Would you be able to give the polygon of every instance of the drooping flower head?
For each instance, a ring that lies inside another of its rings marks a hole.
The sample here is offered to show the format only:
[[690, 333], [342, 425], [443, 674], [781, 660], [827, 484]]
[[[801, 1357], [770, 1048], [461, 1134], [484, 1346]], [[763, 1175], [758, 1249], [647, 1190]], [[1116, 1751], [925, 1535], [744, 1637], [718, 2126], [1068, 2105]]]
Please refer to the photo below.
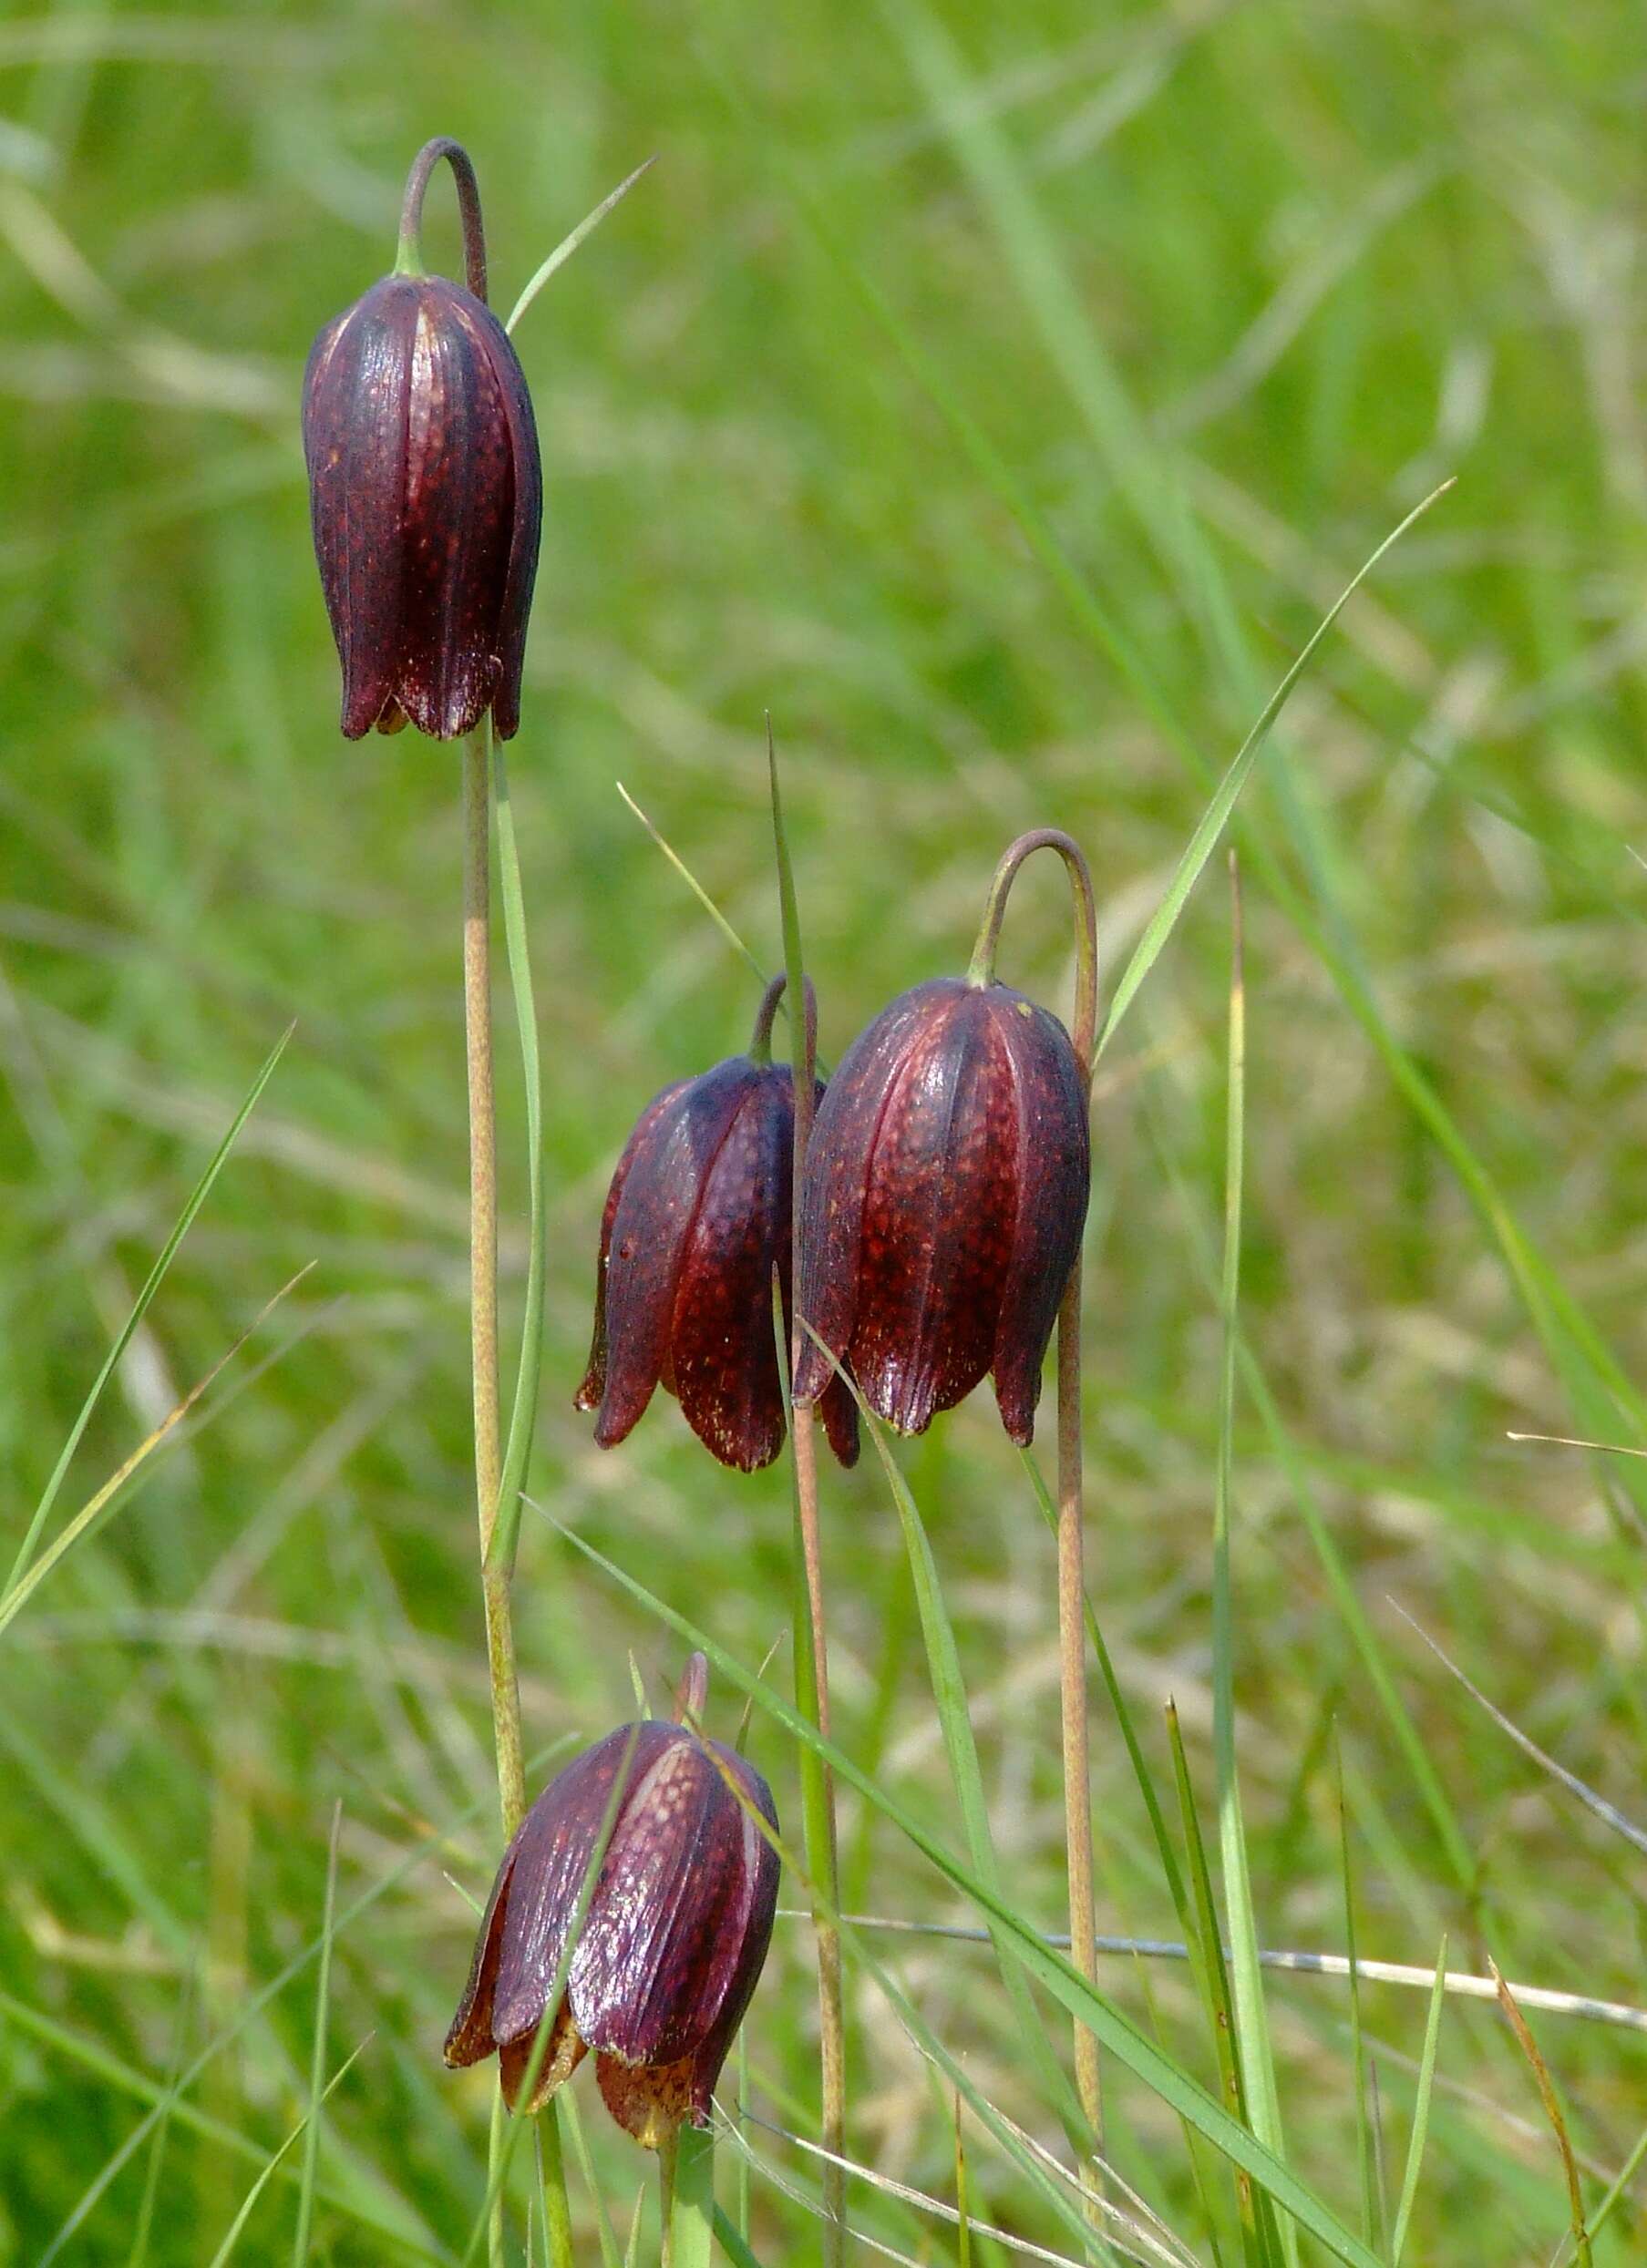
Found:
[[[516, 732], [527, 624], [539, 552], [542, 483], [535, 424], [523, 374], [508, 335], [487, 306], [484, 248], [473, 169], [457, 143], [431, 141], [411, 169], [397, 268], [321, 331], [309, 355], [304, 385], [303, 427], [316, 559], [343, 672], [342, 730], [348, 739], [411, 724], [437, 739], [464, 735], [489, 709], [499, 739]], [[417, 230], [428, 175], [441, 156], [451, 161], [463, 207], [469, 288], [423, 272]]]
[[[598, 1411], [594, 1439], [603, 1449], [619, 1443], [638, 1421], [659, 1383], [678, 1399], [688, 1424], [722, 1463], [746, 1472], [770, 1463], [782, 1447], [787, 1422], [773, 1318], [772, 1282], [777, 1270], [787, 1319], [791, 1297], [793, 1097], [790, 1071], [769, 1060], [769, 1032], [782, 979], [767, 988], [750, 1051], [664, 1089], [643, 1111], [617, 1165], [606, 1201], [598, 1257], [594, 1331], [588, 1370], [576, 1397], [577, 1408]], [[820, 1407], [826, 1432], [841, 1462], [853, 1462], [858, 1448], [855, 1408], [842, 1382], [828, 1381]]]
[[802, 1199], [799, 1306], [805, 1335], [794, 1387], [798, 1402], [818, 1399], [831, 1384], [833, 1358], [849, 1368], [870, 1408], [899, 1431], [916, 1434], [992, 1372], [1004, 1426], [1016, 1443], [1030, 1442], [1045, 1349], [1079, 1249], [1090, 1185], [1086, 1083], [1067, 1032], [1055, 1017], [1004, 984], [971, 979], [924, 982], [894, 1001], [854, 1042], [833, 1075], [811, 1132]]
[[[649, 1720], [622, 1727], [571, 1762], [535, 1801], [505, 1854], [479, 1934], [468, 1985], [444, 2047], [448, 2066], [468, 2066], [498, 2052], [502, 2089], [512, 2110], [538, 2109], [592, 2049], [600, 2091], [615, 2119], [643, 2145], [657, 2149], [683, 2122], [707, 2123], [713, 2090], [765, 1961], [776, 1906], [779, 1860], [751, 1812], [777, 1829], [769, 1787], [743, 1757], [685, 1723]], [[611, 1830], [558, 2003], [551, 2002], [582, 1890], [609, 1817]], [[706, 1681], [702, 1656], [695, 1656], [683, 1680], [681, 1711], [693, 1719], [701, 1714]], [[550, 2027], [529, 2101], [523, 2094], [538, 2033], [547, 2016]]]

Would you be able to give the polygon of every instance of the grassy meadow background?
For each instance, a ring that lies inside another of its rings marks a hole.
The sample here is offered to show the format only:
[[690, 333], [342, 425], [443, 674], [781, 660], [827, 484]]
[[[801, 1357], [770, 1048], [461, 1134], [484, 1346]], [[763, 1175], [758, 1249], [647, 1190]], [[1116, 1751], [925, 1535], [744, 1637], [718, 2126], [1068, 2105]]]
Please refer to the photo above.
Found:
[[[545, 459], [546, 539], [511, 761], [547, 1075], [548, 1329], [533, 1497], [787, 1692], [791, 1540], [787, 1466], [722, 1473], [663, 1398], [620, 1452], [595, 1452], [571, 1401], [586, 1350], [596, 1227], [613, 1159], [644, 1100], [745, 1042], [757, 989], [616, 790], [622, 779], [767, 967], [779, 960], [761, 714], [770, 708], [823, 1050], [900, 989], [958, 969], [997, 852], [1016, 831], [1060, 825], [1096, 870], [1110, 983], [1261, 703], [1362, 559], [1430, 487], [1458, 477], [1352, 603], [1288, 709], [1231, 830], [1247, 885], [1249, 1067], [1242, 1323], [1248, 1357], [1235, 1417], [1234, 1638], [1241, 1790], [1261, 1941], [1343, 1950], [1340, 1753], [1358, 1948], [1645, 2006], [1641, 1855], [1512, 1744], [1396, 1611], [1424, 1628], [1534, 1741], [1638, 1820], [1643, 1814], [1646, 1491], [1626, 1461], [1507, 1440], [1512, 1429], [1647, 1442], [1647, 45], [1632, 10], [1597, 0], [129, 8], [97, 0], [0, 22], [0, 1428], [11, 1554], [87, 1392], [203, 1165], [289, 1021], [295, 1033], [108, 1391], [51, 1514], [56, 1533], [300, 1268], [313, 1265], [106, 1519], [45, 1578], [0, 1636], [0, 2261], [211, 2263], [252, 2181], [303, 2113], [316, 2005], [313, 1958], [341, 1802], [327, 2071], [371, 2036], [327, 2105], [312, 2259], [457, 2261], [485, 2185], [488, 2077], [446, 2074], [440, 2043], [497, 1841], [468, 1463], [457, 754], [409, 736], [344, 744], [295, 431], [304, 354], [317, 326], [388, 266], [407, 163], [429, 135], [468, 143], [486, 201], [496, 299], [642, 158], [659, 163], [527, 315], [519, 334]], [[1214, 1862], [1210, 1530], [1218, 1442], [1229, 914], [1222, 857], [1210, 865], [1111, 1047], [1096, 1093], [1086, 1387], [1092, 1598], [1176, 1833], [1163, 1716], [1175, 1696]], [[1051, 1540], [984, 1392], [902, 1452], [955, 1620], [1001, 1862], [1014, 1901], [1062, 1926], [1063, 1890]], [[1540, 2268], [1574, 2256], [1562, 2164], [1533, 2074], [1490, 2006], [1449, 1998], [1405, 2259]], [[1407, 2154], [1426, 1996], [1365, 1984], [1359, 2092], [1343, 1983], [1271, 1976], [1269, 2019], [1288, 2160], [1385, 2261]], [[837, 1736], [900, 1806], [960, 1843], [899, 1522], [874, 1460], [824, 1474]], [[661, 1703], [679, 1644], [530, 1514], [516, 1593], [529, 1752], [632, 1713], [631, 1657]], [[816, 1996], [807, 1924], [784, 1919], [747, 2026], [751, 2245], [767, 2264], [816, 2258]], [[956, 2132], [948, 2089], [850, 1959], [851, 2148], [885, 2176], [952, 2201]], [[988, 1949], [922, 1938], [873, 1945], [976, 2085], [1056, 2141]], [[1647, 2129], [1647, 2035], [1534, 2012], [1591, 2215]], [[1179, 1929], [1117, 1721], [1095, 1680], [1095, 1820], [1102, 1928], [1171, 1939]], [[1117, 2167], [1200, 2261], [1214, 2257], [1178, 2120], [1111, 2062], [1108, 2144]], [[975, 1920], [892, 1822], [843, 1797], [851, 1910]], [[1107, 1958], [1101, 1982], [1204, 2085], [1212, 2054], [1182, 1966]], [[1068, 932], [1051, 861], [1014, 903], [1002, 973], [1065, 1008]], [[1052, 2252], [1069, 2249], [1045, 2197], [964, 2119], [971, 2212]], [[507, 1320], [519, 1317], [525, 1162], [513, 1021], [499, 983]], [[920, 2262], [1009, 2256], [860, 2182], [854, 2226]], [[583, 2123], [621, 2244], [649, 2164], [605, 2119], [585, 2079]], [[297, 2154], [268, 2184], [238, 2240], [243, 2262], [292, 2257]], [[1647, 2250], [1647, 2175], [1629, 2183], [1592, 2243], [1601, 2268]], [[750, 1745], [798, 1836], [794, 1750], [758, 1714]], [[453, 214], [437, 177], [426, 236], [448, 268]], [[1229, 2263], [1227, 2181], [1201, 2151]], [[598, 2259], [589, 2191], [574, 2173], [582, 2243]]]

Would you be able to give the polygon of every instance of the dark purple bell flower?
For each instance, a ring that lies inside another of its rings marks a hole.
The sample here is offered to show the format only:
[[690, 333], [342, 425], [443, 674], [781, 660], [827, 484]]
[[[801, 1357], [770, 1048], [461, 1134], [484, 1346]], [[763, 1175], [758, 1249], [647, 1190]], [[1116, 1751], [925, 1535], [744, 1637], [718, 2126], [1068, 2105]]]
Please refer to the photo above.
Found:
[[[665, 1087], [644, 1110], [618, 1163], [606, 1200], [597, 1269], [595, 1325], [588, 1370], [576, 1396], [577, 1408], [598, 1411], [594, 1439], [602, 1448], [615, 1446], [633, 1430], [660, 1383], [678, 1399], [688, 1424], [722, 1463], [747, 1472], [770, 1463], [782, 1449], [786, 1422], [770, 1292], [776, 1267], [787, 1316], [791, 1275], [793, 1092], [789, 1069], [756, 1059], [766, 1048], [758, 1021], [755, 1054], [732, 1057], [704, 1074]], [[856, 1411], [843, 1382], [828, 1381], [819, 1414], [839, 1461], [849, 1465], [858, 1453]]]
[[806, 1335], [794, 1386], [797, 1401], [817, 1400], [831, 1385], [831, 1354], [849, 1368], [870, 1406], [899, 1431], [916, 1434], [993, 1371], [1003, 1423], [1014, 1442], [1030, 1442], [1045, 1349], [1079, 1248], [1089, 1189], [1088, 1100], [1071, 1041], [1058, 1020], [1009, 986], [941, 979], [915, 987], [890, 1004], [854, 1042], [831, 1079], [811, 1134], [803, 1194], [800, 1313], [822, 1344]]
[[[303, 430], [317, 563], [343, 672], [342, 733], [350, 739], [410, 723], [440, 740], [466, 734], [489, 708], [499, 739], [517, 730], [525, 638], [539, 549], [542, 484], [534, 417], [520, 364], [501, 325], [476, 293], [443, 278], [396, 270], [323, 329], [312, 347], [304, 384]], [[473, 265], [474, 280], [484, 289], [483, 250]]]
[[[776, 1832], [777, 1815], [767, 1783], [740, 1755], [683, 1724], [650, 1720], [620, 1728], [569, 1764], [533, 1804], [506, 1852], [480, 1926], [468, 1985], [444, 2047], [448, 2066], [468, 2066], [498, 2052], [502, 2089], [511, 2109], [538, 2109], [592, 2048], [601, 2093], [618, 2122], [646, 2147], [659, 2148], [682, 2122], [707, 2123], [713, 2090], [767, 1956], [780, 1870], [776, 1851], [745, 1807], [746, 1801]], [[537, 2031], [546, 2013], [579, 1897], [620, 1773], [624, 1774], [615, 1818], [530, 2102], [522, 2093]], [[698, 1656], [686, 1674], [701, 1705], [705, 1674]]]

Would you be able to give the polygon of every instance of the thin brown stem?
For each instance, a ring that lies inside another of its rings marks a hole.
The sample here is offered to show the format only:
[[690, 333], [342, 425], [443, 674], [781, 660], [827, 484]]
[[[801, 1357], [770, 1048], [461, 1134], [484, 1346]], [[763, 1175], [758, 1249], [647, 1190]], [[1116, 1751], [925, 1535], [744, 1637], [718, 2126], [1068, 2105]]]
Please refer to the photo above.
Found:
[[464, 743], [463, 967], [470, 1148], [470, 1256], [471, 1356], [477, 1498], [483, 1596], [501, 1813], [506, 1834], [512, 1835], [525, 1810], [519, 1696], [507, 1566], [488, 1563], [498, 1511], [501, 1466], [497, 1267], [497, 1165], [493, 1086], [490, 974], [489, 785], [487, 739], [484, 727]]
[[[803, 1774], [817, 1775], [808, 1800], [808, 1855], [820, 1893], [814, 1904], [820, 2009], [820, 2128], [825, 2156], [822, 2186], [825, 2268], [839, 2268], [845, 2258], [844, 2171], [846, 2064], [840, 1952], [839, 1852], [833, 1775], [826, 1764], [803, 1758]], [[803, 973], [799, 919], [785, 831], [771, 721], [767, 716], [768, 765], [789, 999], [801, 997], [804, 1013], [790, 1017], [793, 1120], [791, 1255], [794, 1290], [789, 1362], [791, 1378], [799, 1364], [804, 1328], [799, 1303], [803, 1250], [802, 1223], [805, 1167], [815, 1108], [816, 1010], [812, 989]], [[790, 1408], [797, 1512], [806, 1594], [816, 1724], [827, 1740], [830, 1721], [814, 1412], [809, 1404]]]
[[[1089, 1979], [1096, 1977], [1096, 1933], [1090, 1794], [1088, 1707], [1084, 1618], [1085, 1575], [1084, 1467], [1082, 1433], [1081, 1261], [1078, 1253], [1059, 1309], [1057, 1362], [1057, 1588], [1062, 1741], [1071, 1952], [1076, 1966]], [[968, 979], [978, 986], [993, 983], [1001, 928], [1013, 883], [1026, 858], [1036, 849], [1052, 849], [1063, 859], [1071, 887], [1076, 936], [1076, 993], [1070, 1034], [1085, 1089], [1089, 1090], [1096, 1025], [1098, 968], [1095, 899], [1089, 867], [1076, 843], [1061, 830], [1044, 828], [1026, 833], [1010, 846], [995, 871]], [[1102, 2097], [1097, 2040], [1091, 2029], [1076, 2022], [1073, 2045], [1077, 2093], [1095, 2148], [1102, 2151]]]
[[429, 180], [437, 164], [445, 159], [454, 174], [462, 227], [467, 285], [473, 297], [487, 303], [488, 279], [484, 231], [477, 180], [471, 160], [463, 147], [449, 137], [437, 137], [427, 143], [412, 162], [404, 194], [399, 233], [400, 251], [397, 264], [405, 272], [422, 273], [421, 228], [422, 210]]

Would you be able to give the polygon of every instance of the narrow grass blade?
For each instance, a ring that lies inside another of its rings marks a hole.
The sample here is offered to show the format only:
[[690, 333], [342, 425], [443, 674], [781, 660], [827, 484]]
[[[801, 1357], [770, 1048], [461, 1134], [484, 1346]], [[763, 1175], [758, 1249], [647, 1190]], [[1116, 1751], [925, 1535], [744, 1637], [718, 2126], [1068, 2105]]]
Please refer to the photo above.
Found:
[[1589, 2217], [1588, 2227], [1591, 2241], [1598, 2234], [1621, 2200], [1625, 2198], [1637, 2172], [1647, 2159], [1647, 2129], [1643, 2129], [1616, 2177], [1600, 2201], [1593, 2214]]
[[1527, 1735], [1479, 1689], [1409, 1613], [1395, 1601], [1391, 1602], [1461, 1686], [1525, 1754], [1576, 1797], [1578, 1801], [1640, 1852], [1647, 1855], [1647, 1834], [1589, 1785], [1553, 1759]]
[[[1240, 2053], [1218, 1916], [1175, 1705], [1168, 1701], [1166, 1718], [1195, 1907], [1193, 1934], [1187, 1940], [1200, 1949], [1197, 1971], [1206, 2000], [1223, 2104], [1230, 2116], [1245, 2129], [1251, 2126]], [[1252, 2181], [1246, 2170], [1235, 2165], [1233, 2171], [1243, 2256], [1251, 2268], [1266, 2268], [1273, 2252], [1261, 2221]]]
[[[860, 1424], [872, 1442], [898, 1511], [915, 1592], [931, 1683], [971, 1864], [978, 1878], [998, 1894], [1001, 1887], [986, 1797], [957, 1646], [927, 1534], [910, 1489], [892, 1455], [885, 1430], [849, 1374], [840, 1370], [858, 1405]], [[1021, 1965], [1005, 1939], [994, 1939], [1004, 1983], [1045, 2097], [1056, 2110], [1072, 2147], [1085, 2159], [1094, 2146], [1074, 2091], [1052, 2053]]]
[[1446, 1940], [1442, 1936], [1421, 2058], [1407, 2160], [1391, 2249], [1391, 2268], [1398, 2268], [1415, 2201], [1428, 2127], [1431, 2093], [1435, 2073], [1442, 2008], [1445, 1997]]
[[[160, 2181], [170, 2129], [170, 2109], [156, 2125], [145, 2175], [143, 2191], [126, 2268], [147, 2268]], [[185, 2042], [196, 1999], [196, 1977], [191, 1971], [184, 1989], [178, 1996], [170, 2071], [174, 2089], [181, 2065]]]
[[1409, 512], [1373, 551], [1318, 625], [1270, 697], [1224, 775], [1180, 858], [1160, 903], [1150, 918], [1115, 989], [1095, 1050], [1095, 1062], [1100, 1058], [1176, 926], [1189, 894], [1218, 842], [1247, 778], [1283, 709], [1348, 600], [1399, 539], [1455, 484], [1449, 480], [1434, 490]]
[[322, 2108], [326, 2090], [324, 2081], [326, 2036], [329, 2009], [338, 1849], [342, 1812], [341, 1801], [335, 1805], [330, 1833], [317, 1982], [309, 2105], [304, 2127], [304, 2150], [293, 2255], [293, 2268], [306, 2268], [312, 2235]]
[[720, 2207], [716, 2206], [714, 2212], [713, 2222], [715, 2238], [728, 2259], [734, 2263], [734, 2268], [763, 2268], [747, 2241]]
[[591, 2197], [602, 2268], [622, 2268], [622, 2261], [589, 2146], [575, 2093], [569, 2089], [563, 2091], [562, 2101], [566, 2128], [579, 2171]]
[[1566, 2179], [1575, 2255], [1580, 2268], [1592, 2268], [1592, 2252], [1586, 2221], [1580, 2179], [1560, 2102], [1546, 2063], [1509, 1987], [1489, 1958], [1488, 1965], [1498, 1990], [1499, 2001], [1514, 2036], [1533, 2073], [1543, 2107], [1554, 2132]]
[[499, 877], [510, 981], [515, 1004], [524, 1080], [530, 1209], [528, 1268], [518, 1370], [499, 1488], [498, 1513], [489, 1556], [512, 1570], [519, 1534], [521, 1493], [526, 1485], [540, 1400], [544, 1299], [546, 1228], [542, 1155], [542, 1086], [539, 1040], [517, 836], [504, 753], [492, 739], [489, 724], [499, 848]]
[[103, 1392], [166, 1277], [177, 1251], [206, 1200], [240, 1134], [258, 1103], [296, 1027], [289, 1025], [261, 1067], [222, 1138], [188, 1198], [98, 1374], [67, 1437], [16, 1554], [7, 1581], [7, 1594], [15, 1589], [27, 1565], [51, 1512], [74, 1454]]
[[163, 1444], [275, 1308], [310, 1272], [314, 1263], [309, 1263], [275, 1293], [240, 1336], [56, 1536], [52, 1543], [0, 1598], [0, 1634], [4, 1633], [38, 1587], [62, 1561], [98, 1524], [129, 1481]]
[[[211, 2268], [225, 2268], [237, 2248], [241, 2238], [261, 2195], [299, 2139], [309, 2130], [314, 2114], [313, 2109], [282, 2142], [254, 2181], [211, 2260]], [[314, 2107], [318, 2108], [329, 2098], [369, 2043], [369, 2036], [353, 2052], [318, 2095]]]
[[972, 2256], [971, 2228], [967, 2178], [967, 2162], [962, 2119], [961, 2099], [958, 2094], [953, 2099], [953, 2116], [957, 2244], [957, 2268], [971, 2268]]
[[[1219, 1297], [1221, 1344], [1212, 1556], [1212, 1655], [1213, 1735], [1220, 1853], [1230, 1938], [1235, 2021], [1249, 2119], [1254, 2131], [1284, 2163], [1285, 2148], [1262, 1982], [1236, 1753], [1234, 1706], [1234, 1619], [1230, 1535], [1244, 1175], [1246, 1011], [1242, 912], [1239, 867], [1230, 854], [1231, 958], [1228, 1027], [1224, 1243]], [[1278, 2233], [1287, 2268], [1297, 2268], [1297, 2239], [1290, 2223], [1282, 2223]]]
[[1363, 2208], [1363, 2234], [1370, 2245], [1380, 2242], [1374, 2210], [1374, 2169], [1372, 2129], [1369, 2122], [1360, 1977], [1355, 1934], [1355, 1907], [1348, 1817], [1343, 1789], [1342, 1750], [1339, 1751], [1336, 1791], [1347, 1962], [1349, 1972], [1352, 2051], [1356, 2116], [1358, 2160]]
[[655, 155], [643, 161], [582, 221], [540, 264], [520, 293], [504, 325], [506, 333], [512, 334], [540, 292], [607, 216], [657, 161]]
[[1106, 1994], [1086, 1981], [1069, 1961], [1045, 1943], [1032, 1924], [983, 1884], [953, 1854], [835, 1744], [823, 1739], [782, 1696], [765, 1687], [730, 1652], [540, 1504], [537, 1508], [585, 1559], [706, 1658], [721, 1676], [829, 1765], [836, 1776], [874, 1805], [951, 1884], [1010, 1936], [1028, 1969], [1069, 2015], [1092, 2027], [1117, 2060], [1252, 2179], [1348, 2268], [1383, 2268], [1373, 2253], [1317, 2194], [1167, 2057]]
[[764, 988], [767, 977], [757, 959], [685, 863], [621, 782], [613, 782], [620, 796], [682, 879], [734, 952], [741, 957]]
[[669, 2236], [666, 2255], [670, 2268], [710, 2268], [714, 2246], [715, 2196], [714, 2191], [715, 2137], [713, 2131], [683, 2125], [674, 2146], [674, 2171], [669, 2206]]

